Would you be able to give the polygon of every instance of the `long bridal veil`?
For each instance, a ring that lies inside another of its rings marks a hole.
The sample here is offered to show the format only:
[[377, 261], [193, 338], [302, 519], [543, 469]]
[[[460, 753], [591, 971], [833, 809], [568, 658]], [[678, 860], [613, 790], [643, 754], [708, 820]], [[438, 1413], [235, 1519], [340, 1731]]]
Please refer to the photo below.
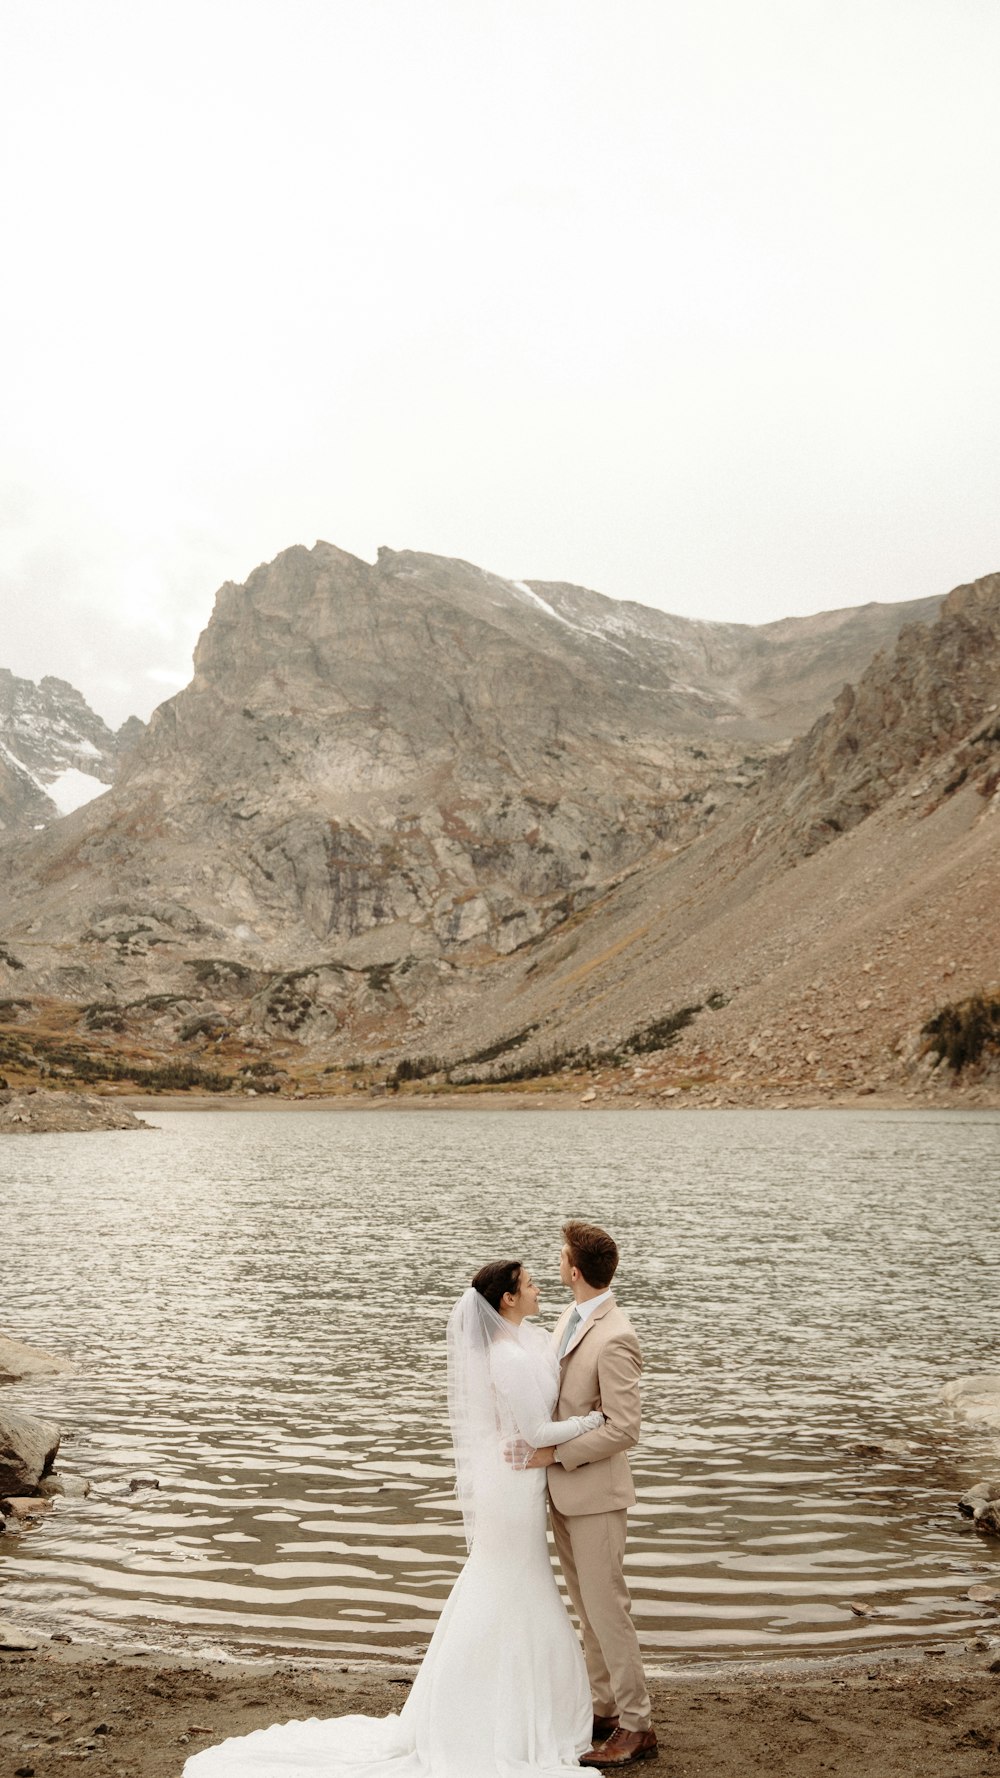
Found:
[[520, 1352], [528, 1355], [542, 1394], [554, 1402], [558, 1387], [558, 1365], [550, 1339], [542, 1329], [523, 1322], [518, 1327], [503, 1318], [476, 1289], [468, 1288], [452, 1310], [447, 1328], [448, 1404], [456, 1470], [456, 1493], [462, 1510], [468, 1549], [473, 1547], [477, 1522], [515, 1508], [528, 1492], [517, 1478], [527, 1453], [510, 1398], [497, 1379], [503, 1375], [504, 1362]]

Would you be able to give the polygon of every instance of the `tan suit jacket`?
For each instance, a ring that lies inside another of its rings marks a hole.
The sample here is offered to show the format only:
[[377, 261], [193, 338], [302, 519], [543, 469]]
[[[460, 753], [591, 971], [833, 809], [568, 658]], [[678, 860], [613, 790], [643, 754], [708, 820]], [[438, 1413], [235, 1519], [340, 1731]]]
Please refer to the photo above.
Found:
[[[640, 1427], [639, 1377], [642, 1369], [639, 1342], [626, 1315], [612, 1297], [582, 1323], [560, 1362], [561, 1382], [554, 1418], [586, 1414], [598, 1407], [605, 1416], [605, 1425], [556, 1447], [555, 1460], [546, 1471], [553, 1505], [565, 1516], [612, 1512], [636, 1503], [627, 1451], [637, 1443]], [[557, 1349], [573, 1305], [568, 1306], [553, 1334]]]

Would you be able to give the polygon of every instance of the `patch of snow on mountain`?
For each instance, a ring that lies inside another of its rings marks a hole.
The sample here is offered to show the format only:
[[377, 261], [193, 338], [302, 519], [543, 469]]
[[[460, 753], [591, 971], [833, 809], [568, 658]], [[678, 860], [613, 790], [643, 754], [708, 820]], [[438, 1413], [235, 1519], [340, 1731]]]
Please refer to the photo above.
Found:
[[573, 623], [555, 610], [551, 605], [535, 592], [524, 582], [515, 581], [510, 584], [549, 615], [572, 629], [580, 630], [580, 626]]
[[606, 642], [628, 655], [629, 650], [613, 640], [600, 628], [595, 629], [572, 621], [560, 613], [525, 583], [516, 581], [509, 583], [515, 589], [532, 601], [547, 614], [572, 630], [589, 638]]
[[51, 783], [43, 787], [56, 806], [60, 815], [68, 815], [106, 791], [109, 787], [90, 775], [72, 767], [61, 772]]

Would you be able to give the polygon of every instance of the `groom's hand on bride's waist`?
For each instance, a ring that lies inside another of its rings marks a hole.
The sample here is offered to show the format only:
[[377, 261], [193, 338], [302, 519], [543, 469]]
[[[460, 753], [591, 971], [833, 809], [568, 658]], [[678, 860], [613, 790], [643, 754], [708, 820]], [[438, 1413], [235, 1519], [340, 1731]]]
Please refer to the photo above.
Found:
[[554, 1463], [556, 1459], [556, 1446], [547, 1446], [536, 1449], [528, 1459], [524, 1466], [526, 1469], [545, 1468]]

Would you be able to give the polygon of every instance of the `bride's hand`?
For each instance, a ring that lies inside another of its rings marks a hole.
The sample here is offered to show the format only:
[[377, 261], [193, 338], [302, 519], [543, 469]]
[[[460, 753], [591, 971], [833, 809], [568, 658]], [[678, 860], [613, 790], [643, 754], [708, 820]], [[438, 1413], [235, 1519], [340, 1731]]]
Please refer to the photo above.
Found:
[[502, 1440], [502, 1450], [505, 1461], [515, 1470], [522, 1471], [528, 1467], [535, 1448], [521, 1438], [511, 1437]]
[[554, 1463], [556, 1454], [556, 1446], [546, 1446], [533, 1451], [524, 1467], [529, 1470], [538, 1468], [545, 1469]]
[[581, 1432], [588, 1432], [597, 1430], [605, 1424], [605, 1417], [601, 1411], [595, 1410], [581, 1419]]

